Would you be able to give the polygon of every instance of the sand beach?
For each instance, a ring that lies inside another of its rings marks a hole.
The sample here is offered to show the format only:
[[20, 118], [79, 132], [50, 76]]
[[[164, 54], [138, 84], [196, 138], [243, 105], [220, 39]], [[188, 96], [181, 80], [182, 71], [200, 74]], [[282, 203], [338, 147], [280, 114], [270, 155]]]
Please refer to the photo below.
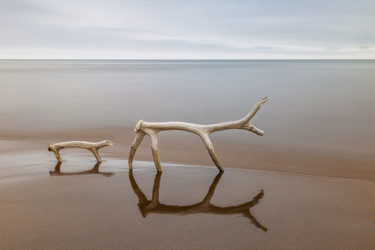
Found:
[[[240, 249], [315, 249], [319, 248], [370, 249], [374, 247], [375, 207], [375, 186], [374, 181], [282, 173], [268, 171], [228, 169], [223, 173], [218, 173], [217, 168], [168, 164], [163, 165], [164, 173], [157, 175], [152, 162], [135, 161], [134, 171], [129, 171], [124, 160], [105, 155], [105, 161], [98, 167], [92, 158], [84, 154], [65, 156], [66, 162], [59, 165], [44, 151], [36, 151], [25, 154], [14, 154], [10, 157], [1, 157], [2, 173], [5, 166], [18, 170], [0, 180], [1, 204], [0, 210], [1, 230], [2, 239], [0, 245], [1, 249], [64, 249], [68, 248], [83, 249], [116, 249], [120, 248], [143, 249], [194, 249], [198, 248], [221, 249], [235, 248]], [[41, 157], [48, 160], [40, 161]], [[15, 164], [14, 157], [18, 159]]]

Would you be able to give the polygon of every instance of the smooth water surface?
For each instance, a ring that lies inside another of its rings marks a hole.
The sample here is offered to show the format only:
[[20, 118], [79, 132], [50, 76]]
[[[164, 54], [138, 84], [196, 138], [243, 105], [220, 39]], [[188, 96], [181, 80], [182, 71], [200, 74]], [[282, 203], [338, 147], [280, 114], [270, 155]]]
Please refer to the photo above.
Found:
[[269, 96], [270, 100], [253, 119], [254, 124], [265, 131], [267, 139], [256, 136], [224, 131], [219, 136], [244, 144], [248, 143], [299, 147], [309, 149], [320, 148], [326, 150], [372, 156], [375, 148], [375, 115], [375, 61], [329, 60], [310, 60], [198, 61], [162, 61], [82, 60], [0, 60], [0, 129], [3, 133], [19, 131], [53, 131], [69, 129], [100, 127], [133, 127], [140, 118], [149, 121], [184, 121], [198, 123], [213, 123], [238, 119], [244, 116], [256, 102], [265, 96]]

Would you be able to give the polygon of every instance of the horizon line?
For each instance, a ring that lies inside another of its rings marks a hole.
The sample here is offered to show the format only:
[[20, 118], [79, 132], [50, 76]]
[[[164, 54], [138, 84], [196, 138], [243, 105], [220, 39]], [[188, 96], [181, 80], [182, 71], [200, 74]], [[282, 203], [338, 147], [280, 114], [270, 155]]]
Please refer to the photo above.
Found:
[[181, 58], [175, 59], [142, 59], [136, 58], [138, 59], [133, 59], [103, 58], [0, 58], [0, 60], [98, 60], [127, 61], [190, 61], [220, 61], [218, 60], [225, 61], [253, 61], [258, 60], [256, 61], [282, 60], [289, 61], [304, 60], [308, 61], [325, 60], [329, 61], [340, 60], [344, 61], [345, 60], [350, 61], [348, 60], [357, 61], [364, 61], [375, 60], [375, 58], [366, 59], [362, 58], [358, 59], [346, 58], [305, 58], [298, 59], [294, 58], [293, 59], [283, 58], [265, 59], [263, 58], [243, 59], [230, 59], [226, 58], [218, 59], [185, 59]]

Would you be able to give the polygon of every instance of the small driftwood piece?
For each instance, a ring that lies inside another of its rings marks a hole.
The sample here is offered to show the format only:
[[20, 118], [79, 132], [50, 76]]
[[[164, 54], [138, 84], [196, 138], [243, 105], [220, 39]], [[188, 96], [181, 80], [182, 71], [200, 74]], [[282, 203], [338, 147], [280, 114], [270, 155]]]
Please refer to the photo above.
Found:
[[98, 163], [99, 162], [103, 162], [102, 161], [98, 153], [98, 150], [103, 147], [110, 146], [114, 145], [111, 141], [107, 140], [103, 141], [97, 142], [73, 141], [63, 142], [51, 144], [48, 146], [48, 150], [53, 152], [58, 162], [62, 162], [59, 151], [64, 148], [83, 148], [88, 150], [92, 152], [96, 158]]
[[169, 130], [182, 130], [196, 134], [201, 138], [207, 149], [213, 161], [220, 171], [225, 171], [219, 162], [210, 139], [209, 135], [214, 132], [230, 129], [242, 129], [250, 131], [258, 135], [262, 136], [265, 132], [250, 124], [250, 121], [261, 107], [269, 98], [265, 97], [255, 105], [245, 117], [239, 120], [235, 121], [206, 125], [195, 124], [183, 122], [165, 122], [151, 123], [140, 120], [136, 125], [135, 129], [136, 135], [131, 148], [128, 160], [129, 169], [132, 169], [132, 162], [137, 149], [146, 134], [151, 138], [151, 147], [155, 165], [158, 172], [162, 172], [162, 169], [158, 149], [157, 134], [162, 131]]

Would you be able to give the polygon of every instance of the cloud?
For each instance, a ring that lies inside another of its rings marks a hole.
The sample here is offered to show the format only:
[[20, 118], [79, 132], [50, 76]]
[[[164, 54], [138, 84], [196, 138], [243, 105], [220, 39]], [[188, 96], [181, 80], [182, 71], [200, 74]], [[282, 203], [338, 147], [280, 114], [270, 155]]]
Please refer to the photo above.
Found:
[[186, 58], [211, 59], [296, 58], [375, 58], [375, 17], [373, 13], [375, 6], [374, 2], [365, 0], [356, 1], [294, 1], [290, 0], [268, 1], [194, 1], [130, 1], [110, 0], [104, 1], [94, 0], [88, 1], [2, 0], [0, 7], [0, 28], [2, 36], [0, 43], [0, 58], [80, 58], [155, 59], [160, 58], [181, 59]]

